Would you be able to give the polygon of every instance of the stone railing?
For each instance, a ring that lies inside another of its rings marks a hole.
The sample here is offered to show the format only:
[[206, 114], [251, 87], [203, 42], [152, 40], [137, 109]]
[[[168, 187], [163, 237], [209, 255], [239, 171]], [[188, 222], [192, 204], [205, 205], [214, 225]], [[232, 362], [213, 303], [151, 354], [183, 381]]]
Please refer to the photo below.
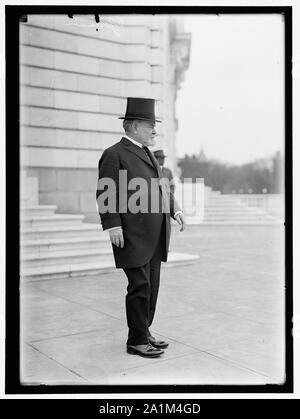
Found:
[[265, 210], [269, 214], [283, 218], [284, 216], [284, 194], [228, 194], [229, 197], [239, 199], [243, 203], [250, 207], [260, 208]]
[[186, 182], [182, 183], [177, 180], [179, 179], [174, 179], [175, 189], [175, 197], [179, 205], [188, 216], [195, 216], [199, 218], [203, 219], [204, 215], [205, 195], [205, 188], [203, 179], [200, 177], [196, 183], [190, 182]]

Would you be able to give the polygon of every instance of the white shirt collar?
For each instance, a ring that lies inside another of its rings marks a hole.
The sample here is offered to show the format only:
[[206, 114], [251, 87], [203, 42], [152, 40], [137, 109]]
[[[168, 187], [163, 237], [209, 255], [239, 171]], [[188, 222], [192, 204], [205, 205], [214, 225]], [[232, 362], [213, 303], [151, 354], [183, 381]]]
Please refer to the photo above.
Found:
[[140, 143], [131, 138], [126, 135], [123, 135], [123, 137], [127, 138], [129, 140], [133, 143], [141, 148], [144, 146]]

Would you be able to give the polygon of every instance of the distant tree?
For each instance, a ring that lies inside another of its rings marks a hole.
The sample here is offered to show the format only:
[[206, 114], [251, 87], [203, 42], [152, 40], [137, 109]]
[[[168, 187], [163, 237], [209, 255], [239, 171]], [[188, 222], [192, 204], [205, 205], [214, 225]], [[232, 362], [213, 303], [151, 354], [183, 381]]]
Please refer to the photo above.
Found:
[[283, 193], [284, 189], [284, 162], [280, 152], [278, 150], [273, 160], [273, 168], [274, 166], [272, 181], [272, 188], [275, 194], [276, 193]]
[[[258, 194], [265, 190], [269, 192], [276, 192], [276, 188], [275, 183], [280, 184], [278, 180], [280, 176], [280, 169], [282, 165], [277, 154], [276, 163], [269, 165], [269, 160], [265, 161], [259, 160], [238, 166], [225, 164], [215, 160], [200, 161], [195, 154], [189, 157], [186, 153], [185, 157], [179, 160], [178, 165], [181, 170], [181, 181], [185, 178], [191, 178], [194, 183], [197, 178], [204, 178], [205, 185], [211, 187], [215, 190], [219, 190], [223, 193], [229, 193], [243, 191], [243, 193], [254, 193]], [[275, 176], [273, 168], [277, 171]]]

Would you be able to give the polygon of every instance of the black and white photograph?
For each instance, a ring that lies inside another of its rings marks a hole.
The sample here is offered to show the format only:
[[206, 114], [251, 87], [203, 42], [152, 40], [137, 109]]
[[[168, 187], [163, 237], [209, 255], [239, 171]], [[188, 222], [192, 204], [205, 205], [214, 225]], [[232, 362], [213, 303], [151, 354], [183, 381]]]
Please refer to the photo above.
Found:
[[121, 387], [125, 393], [130, 386], [200, 386], [234, 386], [281, 387], [286, 385], [288, 374], [287, 337], [290, 333], [287, 320], [287, 295], [290, 296], [292, 279], [286, 265], [291, 249], [286, 247], [287, 227], [291, 226], [286, 211], [287, 159], [291, 145], [291, 131], [287, 130], [287, 58], [289, 11], [277, 10], [217, 10], [185, 9], [167, 12], [157, 7], [156, 12], [125, 9], [114, 12], [70, 9], [70, 13], [39, 7], [39, 12], [30, 11], [19, 16], [19, 244], [20, 262], [18, 279], [19, 323], [19, 378], [21, 387], [34, 389], [61, 386], [88, 388], [92, 386]]

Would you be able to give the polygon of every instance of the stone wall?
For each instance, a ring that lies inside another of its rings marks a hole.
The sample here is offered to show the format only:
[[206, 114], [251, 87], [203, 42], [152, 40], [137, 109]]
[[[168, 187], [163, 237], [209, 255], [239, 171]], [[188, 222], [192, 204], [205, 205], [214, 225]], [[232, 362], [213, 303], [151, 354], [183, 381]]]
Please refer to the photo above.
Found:
[[66, 15], [28, 15], [28, 23], [20, 23], [20, 71], [21, 83], [20, 92], [21, 114], [21, 168], [26, 170], [28, 176], [37, 176], [39, 180], [39, 204], [58, 204], [58, 212], [83, 213], [91, 218], [96, 211], [95, 188], [97, 180], [97, 163], [104, 149], [120, 140], [123, 133], [122, 122], [118, 117], [124, 115], [127, 96], [148, 97], [156, 99], [156, 114], [163, 124], [157, 124], [158, 140], [154, 149], [163, 148], [168, 156], [166, 163], [173, 171], [176, 166], [176, 149], [175, 145], [176, 121], [174, 102], [176, 94], [175, 71], [169, 16], [142, 16], [134, 15], [104, 16], [97, 26], [93, 16], [76, 16], [71, 19]]

